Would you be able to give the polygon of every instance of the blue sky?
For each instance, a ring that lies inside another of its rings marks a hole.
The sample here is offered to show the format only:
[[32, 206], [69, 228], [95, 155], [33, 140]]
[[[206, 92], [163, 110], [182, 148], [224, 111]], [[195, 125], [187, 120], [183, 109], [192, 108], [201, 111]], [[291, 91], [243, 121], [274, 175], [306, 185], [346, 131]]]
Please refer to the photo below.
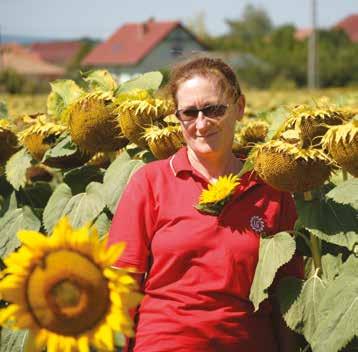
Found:
[[[291, 23], [299, 27], [309, 27], [310, 23], [309, 12], [310, 0], [301, 0], [297, 1], [287, 0], [253, 0], [249, 1], [231, 0], [176, 0], [82, 0], [0, 0], [0, 28], [3, 35], [21, 35], [56, 38], [76, 38], [86, 36], [103, 39], [107, 37], [125, 22], [142, 22], [152, 16], [159, 20], [180, 20], [184, 22], [192, 18], [201, 11], [205, 11], [207, 29], [212, 34], [218, 34], [225, 33], [227, 29], [225, 18], [233, 19], [240, 18], [243, 9], [247, 3], [264, 7], [275, 24]], [[318, 23], [320, 27], [328, 27], [352, 13], [358, 13], [358, 0], [317, 0], [318, 6]]]

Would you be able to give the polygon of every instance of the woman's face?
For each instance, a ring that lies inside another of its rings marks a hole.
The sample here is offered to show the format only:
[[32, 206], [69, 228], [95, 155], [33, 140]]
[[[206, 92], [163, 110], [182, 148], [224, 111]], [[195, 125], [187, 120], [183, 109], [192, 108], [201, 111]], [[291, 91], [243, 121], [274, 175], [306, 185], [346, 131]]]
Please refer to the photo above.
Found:
[[177, 91], [177, 106], [178, 110], [187, 109], [199, 109], [209, 105], [222, 104], [226, 105], [230, 104], [226, 110], [225, 114], [215, 119], [206, 117], [201, 110], [197, 118], [190, 122], [181, 121], [183, 135], [188, 147], [199, 156], [205, 156], [231, 153], [234, 133], [235, 122], [241, 119], [243, 115], [245, 102], [242, 95], [235, 103], [231, 98], [219, 93], [220, 91], [217, 87], [216, 78], [209, 79], [199, 75], [191, 78], [180, 84]]

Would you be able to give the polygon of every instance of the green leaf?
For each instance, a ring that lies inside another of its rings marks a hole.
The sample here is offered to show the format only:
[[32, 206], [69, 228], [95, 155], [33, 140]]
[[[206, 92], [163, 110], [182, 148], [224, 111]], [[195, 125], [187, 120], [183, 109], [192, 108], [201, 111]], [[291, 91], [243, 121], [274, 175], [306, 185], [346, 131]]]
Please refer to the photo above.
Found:
[[52, 189], [48, 182], [41, 181], [33, 183], [22, 188], [16, 193], [18, 202], [20, 207], [24, 205], [28, 205], [32, 208], [45, 208], [48, 201], [52, 194]]
[[248, 157], [243, 166], [238, 175], [240, 177], [246, 173], [253, 170], [254, 164], [252, 160]]
[[[326, 288], [326, 284], [318, 275], [316, 271], [310, 278], [303, 283], [301, 291], [297, 299], [285, 313], [283, 312], [283, 316], [288, 326], [297, 332], [303, 334], [306, 340], [310, 343], [312, 342], [312, 337], [319, 322], [318, 305], [325, 293]], [[279, 291], [279, 300], [281, 300], [286, 293], [284, 287], [285, 282], [283, 282], [283, 286]]]
[[296, 207], [298, 214], [298, 218], [295, 227], [298, 230], [305, 228], [314, 235], [327, 242], [346, 247], [351, 251], [358, 240], [357, 230], [358, 228], [358, 221], [357, 212], [351, 205], [335, 203], [332, 199], [322, 197], [319, 199], [315, 199], [311, 201], [307, 201], [296, 199]]
[[131, 177], [144, 163], [140, 160], [132, 160], [126, 152], [122, 152], [112, 163], [108, 168], [104, 176], [103, 185], [103, 190], [106, 204], [112, 213], [114, 213], [116, 209], [117, 204], [124, 189]]
[[60, 219], [62, 217], [63, 211], [66, 205], [72, 197], [71, 188], [67, 184], [63, 183], [58, 185], [49, 200], [44, 210], [43, 217], [43, 223], [47, 233], [52, 233], [53, 229], [56, 224]]
[[96, 228], [98, 230], [100, 238], [104, 238], [108, 233], [110, 228], [111, 222], [111, 221], [108, 217], [105, 212], [102, 212], [97, 218], [93, 224], [92, 226]]
[[5, 328], [0, 328], [0, 352], [22, 352], [25, 340], [27, 333], [27, 331], [23, 330], [15, 331]]
[[41, 221], [37, 218], [29, 207], [25, 206], [25, 207], [13, 210], [9, 210], [0, 220], [0, 257], [3, 257], [15, 250], [20, 244], [20, 242], [16, 235], [18, 231], [22, 229], [38, 231], [41, 226]]
[[88, 223], [93, 221], [100, 213], [105, 207], [105, 203], [103, 197], [103, 185], [96, 182], [92, 182], [86, 187], [86, 191], [84, 193], [80, 193], [74, 196], [69, 200], [64, 209], [62, 213], [62, 216], [68, 215], [72, 225], [74, 228], [80, 227]]
[[347, 345], [354, 337], [358, 337], [358, 279], [357, 275], [358, 263], [358, 259], [353, 256], [353, 259], [346, 263], [345, 268], [341, 275], [332, 282], [326, 290], [325, 294], [318, 307], [319, 319], [319, 323], [315, 332], [312, 338], [312, 347], [315, 352], [335, 352], [339, 351]]
[[271, 285], [279, 268], [291, 260], [295, 252], [295, 241], [289, 233], [285, 232], [281, 232], [269, 238], [260, 238], [259, 258], [250, 292], [250, 299], [254, 305], [255, 311], [259, 309], [259, 304], [268, 297], [268, 289]]
[[9, 115], [8, 117], [8, 109], [6, 103], [2, 101], [0, 101], [0, 119], [8, 119]]
[[96, 182], [92, 182], [86, 187], [85, 192], [77, 194], [73, 196], [70, 188], [67, 184], [63, 183], [56, 188], [47, 205], [44, 211], [43, 218], [44, 225], [48, 233], [52, 232], [54, 227], [63, 216], [68, 216], [73, 227], [80, 227], [95, 220], [104, 208], [105, 204], [103, 198], [103, 185]]
[[107, 70], [94, 70], [85, 73], [83, 78], [87, 83], [89, 85], [89, 89], [91, 90], [110, 91], [114, 91], [118, 86], [117, 82]]
[[342, 255], [339, 255], [335, 256], [330, 254], [326, 254], [321, 257], [322, 265], [322, 279], [329, 283], [330, 282], [334, 280], [339, 274], [342, 266]]
[[98, 167], [89, 165], [85, 165], [80, 167], [76, 168], [64, 173], [64, 177], [63, 181], [70, 186], [73, 195], [84, 192], [87, 186], [91, 182], [103, 182], [103, 173]]
[[59, 80], [56, 80], [50, 83], [52, 92], [48, 95], [47, 105], [48, 113], [57, 117], [59, 117], [66, 107], [80, 97], [84, 92], [73, 80], [68, 80], [63, 79]]
[[275, 134], [277, 134], [287, 117], [288, 116], [288, 112], [286, 108], [282, 107], [281, 107], [266, 115], [266, 119], [269, 123], [270, 127], [268, 133], [266, 137], [266, 140], [270, 140], [270, 139], [274, 138]]
[[42, 160], [42, 162], [44, 162], [49, 159], [63, 157], [73, 155], [78, 151], [78, 146], [73, 143], [71, 137], [67, 136], [64, 138], [58, 143], [53, 147], [46, 151]]
[[348, 180], [337, 186], [328, 193], [327, 193], [326, 197], [333, 200], [337, 203], [344, 204], [348, 204], [352, 206], [355, 210], [358, 210], [358, 178], [353, 178], [349, 180]]
[[31, 162], [32, 158], [25, 148], [23, 148], [11, 156], [11, 157], [6, 164], [6, 175], [7, 181], [18, 191], [20, 187], [24, 187], [26, 183], [26, 170], [31, 166]]
[[163, 79], [163, 75], [158, 71], [154, 71], [152, 72], [148, 72], [143, 74], [138, 77], [128, 81], [121, 84], [116, 93], [117, 94], [119, 94], [123, 92], [135, 89], [144, 89], [156, 91], [160, 86]]

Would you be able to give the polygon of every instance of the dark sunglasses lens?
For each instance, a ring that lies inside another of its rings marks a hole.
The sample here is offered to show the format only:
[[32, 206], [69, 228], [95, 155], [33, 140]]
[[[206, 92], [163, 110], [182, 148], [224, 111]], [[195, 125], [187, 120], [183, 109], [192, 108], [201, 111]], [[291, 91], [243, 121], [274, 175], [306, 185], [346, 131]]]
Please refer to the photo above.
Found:
[[210, 118], [213, 118], [221, 116], [225, 114], [226, 110], [227, 107], [224, 105], [212, 105], [202, 109], [204, 115]]
[[198, 118], [197, 117], [199, 113], [199, 110], [193, 109], [189, 109], [185, 110], [181, 113], [184, 115], [184, 119], [185, 117], [190, 119], [194, 118]]

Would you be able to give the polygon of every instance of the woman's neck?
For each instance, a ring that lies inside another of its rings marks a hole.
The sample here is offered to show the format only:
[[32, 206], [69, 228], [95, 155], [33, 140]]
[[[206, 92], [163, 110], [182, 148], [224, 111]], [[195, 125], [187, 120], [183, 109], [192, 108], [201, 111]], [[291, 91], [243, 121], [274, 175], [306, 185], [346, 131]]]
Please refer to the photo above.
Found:
[[232, 153], [214, 154], [210, 156], [201, 157], [188, 148], [188, 158], [192, 167], [205, 177], [210, 183], [216, 180], [220, 176], [232, 173], [235, 174], [239, 173], [242, 167], [242, 162], [233, 155]]

